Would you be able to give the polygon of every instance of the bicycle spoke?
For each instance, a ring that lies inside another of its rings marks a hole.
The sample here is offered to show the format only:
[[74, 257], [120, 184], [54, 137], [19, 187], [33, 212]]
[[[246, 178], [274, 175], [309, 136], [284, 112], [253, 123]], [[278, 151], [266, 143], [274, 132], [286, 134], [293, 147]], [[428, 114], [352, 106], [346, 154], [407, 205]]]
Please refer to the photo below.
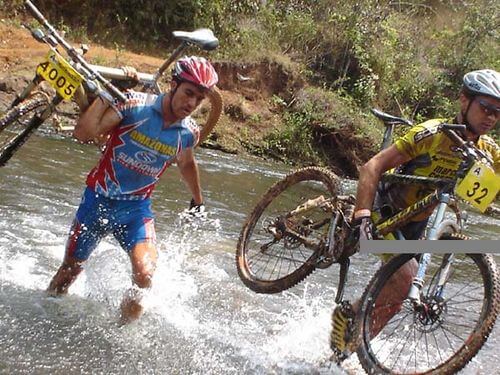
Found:
[[[395, 320], [399, 323], [398, 324], [394, 329], [392, 333], [388, 335], [386, 333], [382, 338], [389, 346], [390, 342], [390, 339], [395, 335], [397, 331], [400, 327], [402, 323], [408, 316], [408, 313], [406, 316], [400, 317], [402, 318]], [[376, 356], [384, 346], [381, 346], [375, 353]], [[384, 329], [391, 324], [392, 318], [388, 323]]]
[[[248, 257], [247, 257], [249, 265], [256, 275], [263, 274], [276, 275], [282, 275], [291, 272], [292, 267], [296, 268], [305, 263], [310, 256], [301, 245], [295, 248], [287, 249], [284, 244], [278, 242], [269, 246], [264, 252], [256, 249], [249, 251]], [[275, 263], [271, 266], [271, 260]], [[258, 268], [256, 268], [260, 264], [262, 265]], [[285, 272], [285, 267], [287, 267], [286, 272]]]
[[[276, 270], [276, 265], [277, 267], [279, 262], [279, 268], [278, 275], [281, 275], [281, 266], [283, 265], [283, 261], [285, 258], [285, 256], [283, 255], [283, 257], [277, 257], [276, 259], [276, 263], [274, 263], [273, 272], [272, 270], [271, 275], [274, 275], [274, 271]], [[293, 258], [293, 254], [291, 251], [290, 254], [293, 263], [294, 262], [295, 264], [295, 260]], [[281, 253], [284, 254], [285, 253], [286, 250], [284, 248]]]
[[[456, 302], [447, 302], [447, 306], [455, 306], [463, 304], [469, 304], [472, 302], [477, 302], [482, 303], [482, 300], [475, 298], [473, 299], [472, 299]], [[463, 310], [469, 311], [469, 309], [465, 309]]]
[[443, 360], [443, 357], [441, 353], [440, 346], [437, 339], [436, 334], [437, 333], [433, 332], [432, 333], [434, 340], [435, 344], [435, 348], [433, 349], [437, 350], [438, 356], [439, 354], [440, 362], [444, 361]]
[[[452, 349], [452, 352], [454, 346], [451, 340], [446, 332], [447, 332], [447, 330], [443, 327], [442, 331], [445, 338], [448, 343], [448, 347]], [[439, 352], [441, 347], [441, 346], [438, 346], [437, 348]], [[448, 331], [448, 332], [453, 333], [449, 331]]]
[[402, 353], [405, 347], [404, 347], [403, 343], [407, 342], [408, 340], [408, 338], [411, 334], [411, 330], [409, 330], [406, 336], [406, 337], [400, 339], [398, 343], [399, 344], [395, 346], [398, 347], [400, 342], [402, 344], [401, 348], [393, 363], [392, 367], [398, 363]]
[[[269, 225], [274, 226], [278, 219], [273, 218], [285, 217], [289, 211], [279, 212], [281, 213], [268, 215], [263, 219], [260, 225], [261, 230], [256, 230], [252, 239], [252, 243], [248, 245], [247, 258], [248, 267], [257, 278], [265, 280], [276, 280], [292, 273], [306, 263], [314, 252], [310, 249], [299, 243], [294, 243], [301, 240], [293, 237], [285, 232], [283, 237], [279, 240], [273, 239], [274, 235], [270, 233]], [[290, 225], [290, 229], [296, 231], [300, 234], [302, 230], [300, 226], [303, 222], [309, 227], [314, 226], [307, 235], [308, 238], [319, 242], [326, 234], [317, 229], [330, 222], [327, 218], [319, 220], [313, 220], [306, 216], [298, 218], [287, 218], [286, 226]], [[300, 227], [293, 227], [298, 224]]]
[[[383, 311], [392, 311], [393, 315], [385, 325], [378, 336], [367, 341], [366, 334], [362, 342], [368, 349], [363, 361], [369, 360], [379, 364], [375, 369], [382, 369], [404, 374], [417, 373], [424, 373], [455, 360], [457, 353], [467, 352], [472, 338], [482, 323], [482, 313], [486, 296], [483, 281], [484, 275], [474, 258], [467, 256], [465, 261], [458, 257], [452, 265], [445, 284], [444, 300], [440, 300], [435, 297], [438, 290], [437, 285], [439, 278], [439, 268], [442, 264], [440, 256], [433, 256], [428, 270], [434, 270], [426, 275], [425, 294], [420, 294], [420, 302], [414, 304], [407, 301], [398, 308], [396, 303], [370, 305], [371, 301], [377, 301], [385, 287], [392, 283], [392, 278], [397, 271], [404, 266], [404, 262], [391, 270], [391, 274], [386, 276], [383, 283], [373, 289], [376, 293], [370, 294], [363, 306], [369, 306], [367, 313], [373, 320], [384, 319]], [[384, 320], [378, 320], [378, 324], [384, 324]], [[369, 323], [365, 318], [365, 326]]]
[[427, 334], [424, 335], [425, 339], [425, 346], [426, 350], [427, 364], [428, 368], [430, 365], [430, 360], [429, 351], [430, 351], [428, 339]]
[[[447, 337], [448, 337], [446, 333], [447, 332], [451, 334], [453, 336], [464, 342], [467, 340], [461, 337], [452, 330], [444, 326], [441, 326], [442, 330], [443, 330], [443, 334]], [[460, 326], [462, 326], [458, 324], [456, 324], [454, 325]], [[466, 327], [468, 327], [467, 325]]]

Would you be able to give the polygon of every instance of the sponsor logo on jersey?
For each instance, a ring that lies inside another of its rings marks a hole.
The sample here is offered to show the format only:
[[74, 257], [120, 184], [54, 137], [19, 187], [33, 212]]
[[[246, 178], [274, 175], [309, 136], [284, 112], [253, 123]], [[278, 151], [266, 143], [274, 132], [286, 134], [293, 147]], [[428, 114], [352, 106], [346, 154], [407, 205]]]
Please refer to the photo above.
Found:
[[138, 131], [135, 130], [130, 133], [131, 138], [137, 143], [150, 149], [158, 152], [164, 155], [174, 156], [177, 152], [177, 148], [163, 143], [155, 139], [149, 137]]
[[421, 131], [417, 132], [414, 136], [414, 142], [417, 143], [424, 139], [437, 133], [438, 129], [438, 127], [434, 127], [432, 128], [427, 128]]
[[439, 153], [434, 155], [430, 158], [434, 161], [440, 163], [454, 166], [458, 164], [459, 160], [455, 159], [453, 159], [453, 155], [447, 154], [449, 153], [445, 153], [437, 152]]
[[153, 163], [157, 161], [157, 156], [152, 153], [153, 152], [145, 151], [139, 151], [134, 154], [136, 159], [144, 163], [149, 164]]
[[134, 171], [141, 174], [153, 177], [155, 177], [161, 172], [162, 168], [160, 167], [155, 167], [136, 159], [133, 157], [129, 156], [123, 152], [120, 152], [115, 160], [125, 167]]
[[455, 168], [448, 168], [440, 166], [436, 166], [433, 171], [429, 174], [429, 177], [436, 177], [440, 178], [455, 177], [457, 169]]

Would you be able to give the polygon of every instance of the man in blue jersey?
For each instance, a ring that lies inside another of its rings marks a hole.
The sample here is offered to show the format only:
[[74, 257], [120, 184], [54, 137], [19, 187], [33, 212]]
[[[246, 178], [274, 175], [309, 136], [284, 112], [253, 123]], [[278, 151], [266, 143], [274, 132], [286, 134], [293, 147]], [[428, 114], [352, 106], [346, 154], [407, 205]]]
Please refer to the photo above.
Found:
[[175, 63], [170, 93], [159, 95], [136, 92], [127, 92], [127, 102], [113, 107], [99, 98], [82, 114], [74, 130], [74, 137], [83, 142], [107, 138], [103, 154], [98, 164], [88, 175], [86, 188], [71, 229], [63, 262], [48, 287], [49, 293], [56, 295], [65, 294], [80, 272], [84, 263], [103, 237], [111, 232], [131, 258], [133, 286], [124, 298], [121, 307], [121, 320], [126, 323], [136, 319], [142, 314], [141, 292], [150, 286], [158, 255], [155, 240], [154, 216], [151, 210], [150, 197], [159, 178], [168, 166], [176, 162], [183, 178], [192, 195], [191, 210], [203, 210], [203, 201], [197, 165], [192, 150], [199, 140], [199, 129], [190, 115], [217, 84], [218, 77], [212, 65], [202, 57], [183, 57]]

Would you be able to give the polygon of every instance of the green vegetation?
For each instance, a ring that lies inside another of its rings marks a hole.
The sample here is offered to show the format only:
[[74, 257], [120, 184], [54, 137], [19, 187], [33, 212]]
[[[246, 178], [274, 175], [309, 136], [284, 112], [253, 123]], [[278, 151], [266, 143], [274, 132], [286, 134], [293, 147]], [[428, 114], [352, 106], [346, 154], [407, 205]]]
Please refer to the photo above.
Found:
[[[408, 1], [368, 0], [151, 0], [66, 1], [35, 0], [36, 4], [53, 20], [62, 21], [80, 31], [85, 28], [90, 39], [164, 56], [160, 49], [169, 47], [171, 30], [211, 27], [221, 41], [221, 47], [211, 58], [243, 62], [274, 61], [281, 63], [288, 60], [286, 68], [293, 71], [293, 75], [303, 77], [313, 89], [296, 94], [303, 96], [292, 105], [283, 106], [283, 128], [267, 137], [268, 147], [309, 164], [324, 160], [324, 150], [318, 149], [318, 129], [337, 131], [347, 123], [358, 136], [367, 138], [366, 134], [376, 121], [366, 114], [372, 106], [419, 121], [434, 116], [450, 116], [456, 111], [455, 104], [462, 76], [466, 71], [487, 67], [500, 70], [498, 24], [500, 4], [497, 0], [412, 0]], [[16, 12], [22, 3], [18, 0], [0, 0], [4, 12]], [[255, 117], [252, 122], [257, 123], [259, 119]]]
[[367, 146], [371, 149], [377, 147], [377, 142], [370, 141], [381, 139], [381, 133], [378, 128], [372, 127], [357, 105], [347, 96], [342, 96], [335, 92], [319, 88], [309, 87], [296, 93], [295, 102], [283, 117], [284, 124], [283, 128], [267, 137], [266, 145], [273, 153], [282, 155], [290, 159], [300, 161], [305, 164], [319, 165], [324, 164], [337, 164], [335, 159], [342, 155], [355, 160], [357, 153]]

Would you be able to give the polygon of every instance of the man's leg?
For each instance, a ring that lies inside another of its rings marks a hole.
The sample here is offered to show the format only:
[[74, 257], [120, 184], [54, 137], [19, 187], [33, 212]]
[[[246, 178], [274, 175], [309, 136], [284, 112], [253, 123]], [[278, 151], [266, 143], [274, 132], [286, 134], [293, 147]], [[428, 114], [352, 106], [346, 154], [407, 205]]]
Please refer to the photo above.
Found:
[[67, 294], [69, 288], [76, 279], [80, 272], [81, 274], [83, 261], [80, 261], [74, 258], [69, 257], [65, 257], [64, 261], [52, 279], [47, 290], [49, 294], [54, 296], [63, 294]]
[[415, 259], [411, 259], [392, 276], [387, 284], [381, 291], [375, 303], [375, 307], [372, 311], [370, 332], [371, 330], [371, 337], [375, 337], [381, 331], [394, 315], [401, 310], [402, 304], [408, 293], [414, 276], [416, 275], [418, 267], [418, 263]]
[[[370, 326], [371, 337], [376, 337], [394, 315], [400, 311], [402, 304], [408, 293], [414, 276], [416, 275], [418, 267], [418, 262], [413, 258], [397, 271], [386, 285], [381, 291], [377, 299], [375, 309], [373, 309]], [[343, 352], [346, 347], [350, 353], [355, 350], [354, 343], [346, 339], [346, 333], [349, 329], [348, 320], [348, 316], [344, 313], [341, 305], [337, 305], [332, 314], [332, 323], [331, 346], [335, 353], [335, 347]], [[406, 225], [402, 230], [403, 234], [406, 239], [417, 239], [421, 238], [425, 230], [427, 223], [427, 219], [419, 222], [412, 222]], [[360, 307], [360, 300], [356, 300], [351, 306], [352, 310], [352, 315], [355, 317]], [[382, 254], [384, 264], [391, 258], [391, 254]]]
[[66, 245], [65, 256], [62, 264], [50, 282], [47, 292], [52, 295], [57, 295], [66, 294], [69, 288], [76, 279], [82, 270], [82, 265], [96, 247], [101, 238], [105, 235], [105, 228], [101, 227], [99, 218], [105, 211], [99, 203], [95, 193], [87, 189], [74, 219]]
[[47, 290], [48, 294], [55, 295], [67, 294], [69, 288], [83, 269], [82, 265], [90, 255], [97, 245], [102, 236], [95, 232], [88, 229], [82, 230], [83, 226], [79, 222], [77, 218], [75, 218], [67, 243], [64, 259], [62, 264], [52, 279]]
[[[375, 304], [376, 305], [372, 319], [371, 326], [371, 332], [372, 338], [376, 336], [396, 313], [400, 311], [402, 304], [408, 293], [414, 276], [416, 275], [418, 267], [418, 263], [414, 258], [403, 266], [393, 275], [384, 289], [382, 289], [378, 298]], [[405, 238], [409, 240], [417, 240], [423, 237], [427, 225], [428, 219], [417, 222], [411, 222], [401, 229]]]
[[143, 290], [151, 287], [153, 274], [155, 269], [158, 255], [155, 244], [151, 242], [141, 242], [134, 246], [130, 253], [130, 257], [132, 268], [132, 276], [134, 287], [127, 291], [121, 305], [121, 321], [124, 323], [128, 323], [137, 319], [142, 315], [143, 307], [141, 303]]
[[142, 315], [143, 309], [141, 302], [144, 290], [151, 287], [153, 274], [155, 269], [158, 255], [156, 247], [156, 236], [154, 224], [154, 216], [151, 210], [151, 203], [149, 199], [141, 201], [125, 201], [117, 202], [116, 221], [117, 225], [113, 233], [116, 238], [124, 249], [128, 252], [131, 262], [133, 287], [127, 291], [121, 304], [121, 323], [128, 323], [137, 319]]

